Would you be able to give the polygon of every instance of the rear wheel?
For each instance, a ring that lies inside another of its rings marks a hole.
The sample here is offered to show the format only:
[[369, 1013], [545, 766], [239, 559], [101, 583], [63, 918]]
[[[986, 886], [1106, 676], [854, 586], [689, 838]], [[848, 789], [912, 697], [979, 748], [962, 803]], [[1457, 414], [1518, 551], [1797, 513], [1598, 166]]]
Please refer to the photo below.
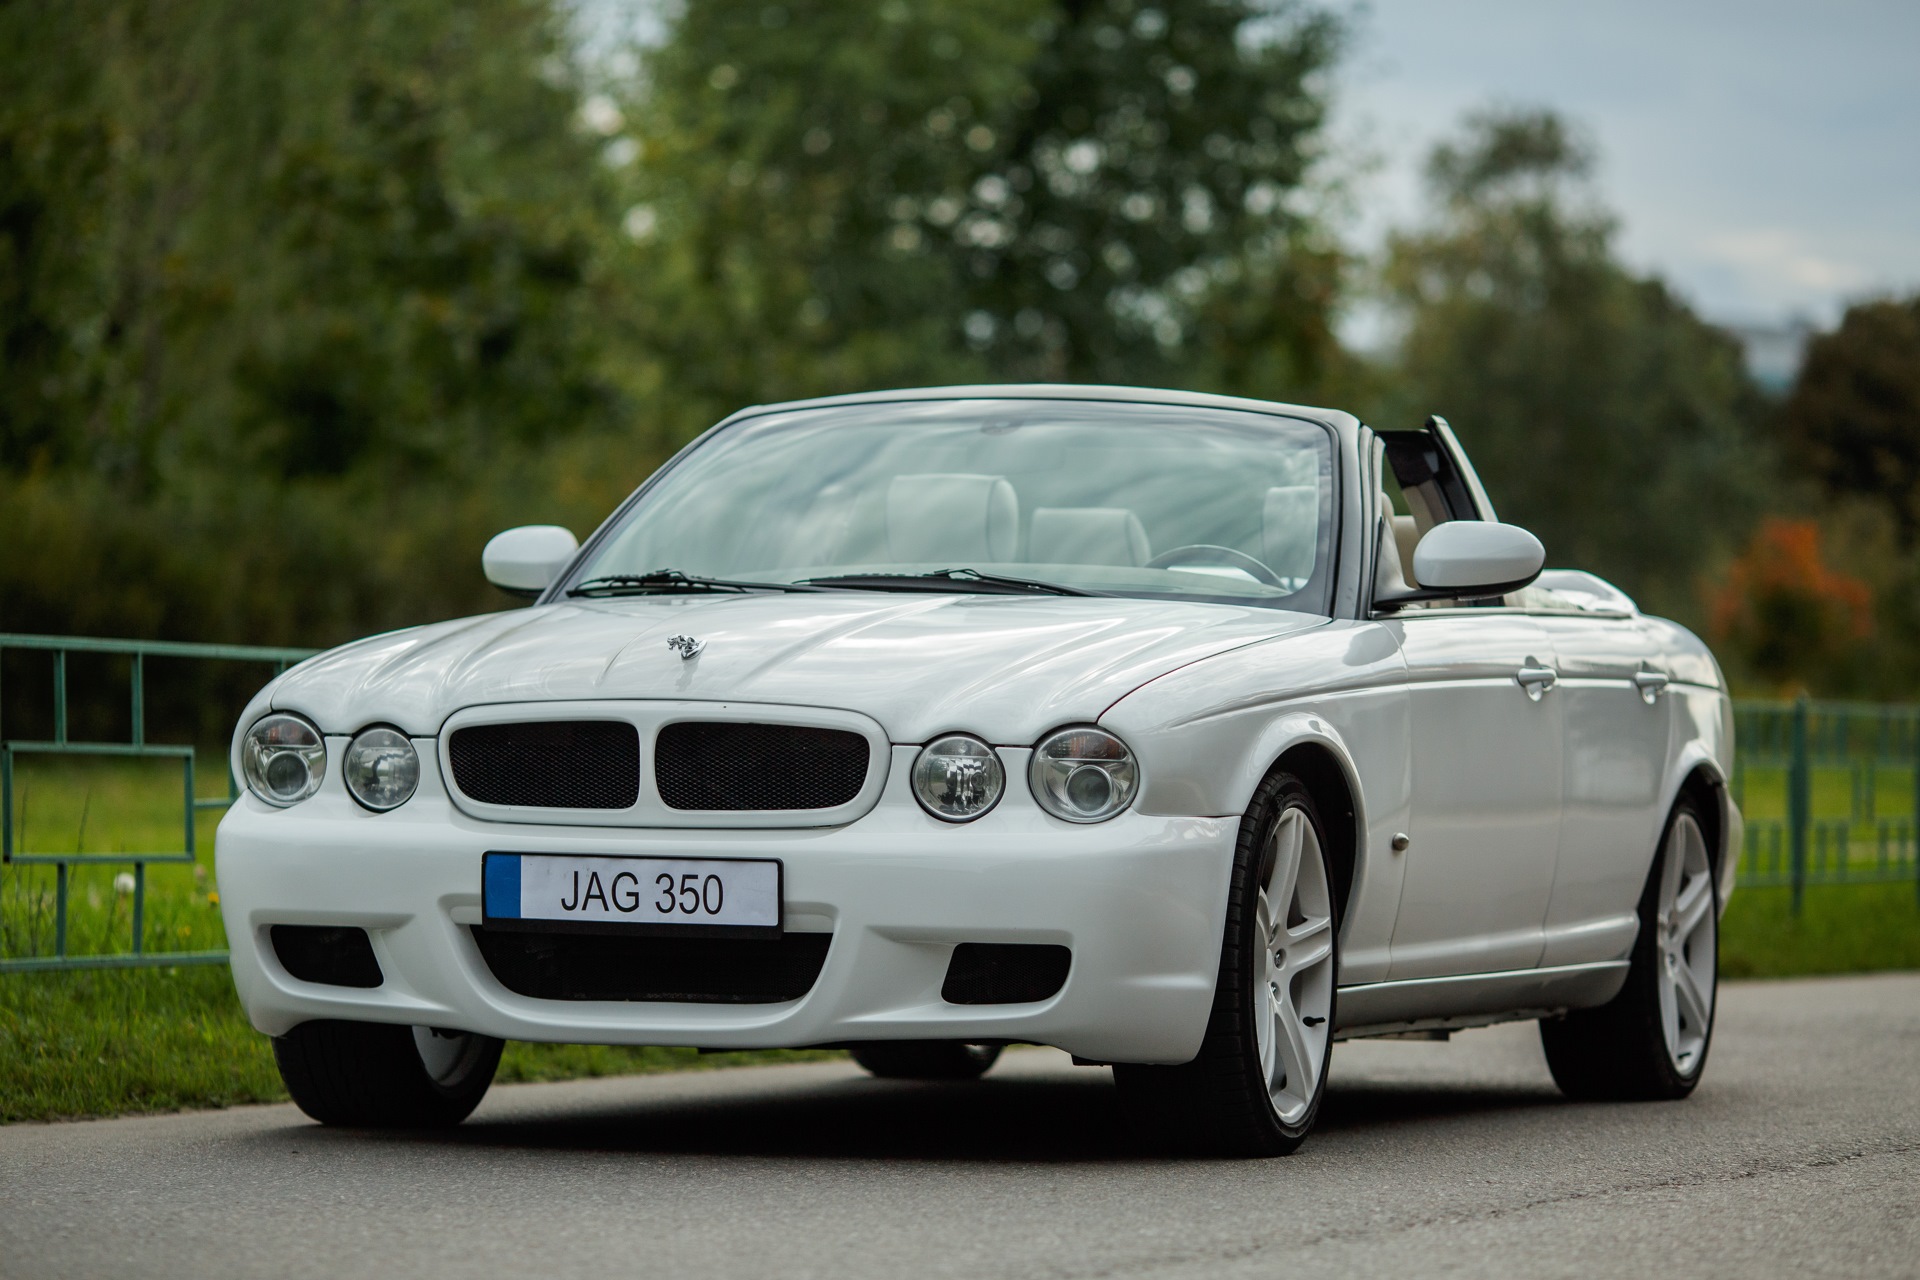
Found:
[[1215, 1154], [1281, 1156], [1297, 1148], [1313, 1125], [1323, 1097], [1330, 1058], [1338, 949], [1337, 913], [1326, 843], [1310, 793], [1295, 776], [1277, 772], [1263, 783], [1242, 825], [1229, 899], [1214, 1009], [1199, 1056], [1180, 1066], [1117, 1065], [1114, 1074], [1126, 1100], [1148, 1126], [1177, 1145]]
[[1684, 1098], [1698, 1084], [1708, 1052], [1716, 1003], [1718, 890], [1704, 825], [1691, 800], [1682, 799], [1674, 808], [1639, 904], [1640, 926], [1625, 987], [1608, 1005], [1541, 1021], [1542, 1042], [1555, 1081], [1568, 1097], [1586, 1100], [1656, 1100]]
[[951, 1041], [901, 1041], [868, 1043], [853, 1048], [850, 1053], [856, 1063], [876, 1077], [895, 1079], [958, 1080], [979, 1078], [994, 1064], [1001, 1052], [1001, 1046]]
[[273, 1041], [276, 1062], [293, 1100], [306, 1114], [323, 1124], [367, 1128], [434, 1128], [456, 1125], [470, 1114], [490, 1087], [504, 1043], [493, 1037], [418, 1027], [343, 1021], [316, 1021], [303, 1024]]

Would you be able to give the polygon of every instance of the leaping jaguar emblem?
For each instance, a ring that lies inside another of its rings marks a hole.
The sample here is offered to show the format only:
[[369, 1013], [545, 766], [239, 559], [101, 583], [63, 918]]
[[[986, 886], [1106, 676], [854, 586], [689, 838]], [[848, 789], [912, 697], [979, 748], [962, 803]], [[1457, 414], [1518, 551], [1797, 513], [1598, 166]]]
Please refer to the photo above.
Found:
[[674, 635], [666, 641], [668, 647], [679, 654], [683, 661], [692, 659], [702, 652], [705, 646], [703, 641], [687, 635]]

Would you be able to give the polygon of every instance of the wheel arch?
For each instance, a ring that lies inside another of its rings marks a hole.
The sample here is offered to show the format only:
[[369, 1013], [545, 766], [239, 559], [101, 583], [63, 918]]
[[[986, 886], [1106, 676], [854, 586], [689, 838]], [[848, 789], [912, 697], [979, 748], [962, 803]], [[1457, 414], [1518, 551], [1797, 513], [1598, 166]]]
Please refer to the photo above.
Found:
[[[1672, 770], [1661, 815], [1660, 831], [1664, 833], [1667, 817], [1681, 799], [1691, 800], [1707, 828], [1705, 833], [1720, 898], [1720, 907], [1723, 913], [1734, 886], [1744, 824], [1720, 762], [1700, 744], [1695, 744], [1681, 753]], [[1648, 869], [1658, 854], [1659, 840], [1648, 852]]]
[[1334, 879], [1337, 919], [1344, 924], [1359, 874], [1359, 852], [1362, 847], [1359, 791], [1350, 762], [1327, 741], [1311, 739], [1288, 745], [1273, 762], [1266, 774], [1285, 771], [1298, 777], [1312, 795], [1326, 835]]

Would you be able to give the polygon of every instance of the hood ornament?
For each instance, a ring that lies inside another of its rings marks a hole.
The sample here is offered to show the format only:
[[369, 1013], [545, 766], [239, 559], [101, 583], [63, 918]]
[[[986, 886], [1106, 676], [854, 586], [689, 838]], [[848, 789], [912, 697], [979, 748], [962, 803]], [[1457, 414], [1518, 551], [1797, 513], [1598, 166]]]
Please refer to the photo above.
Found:
[[678, 653], [683, 661], [692, 659], [702, 652], [705, 646], [703, 641], [687, 635], [676, 635], [669, 638], [666, 642], [668, 648]]

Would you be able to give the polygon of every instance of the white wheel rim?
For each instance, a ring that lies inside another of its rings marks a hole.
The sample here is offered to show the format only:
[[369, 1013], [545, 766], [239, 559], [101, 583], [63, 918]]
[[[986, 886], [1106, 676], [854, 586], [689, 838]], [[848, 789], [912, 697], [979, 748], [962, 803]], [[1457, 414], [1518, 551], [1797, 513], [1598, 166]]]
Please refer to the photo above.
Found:
[[1683, 813], [1673, 822], [1664, 851], [1656, 920], [1657, 963], [1661, 966], [1658, 985], [1664, 1039], [1672, 1065], [1683, 1076], [1694, 1074], [1702, 1062], [1713, 1011], [1717, 949], [1712, 870], [1703, 833], [1693, 816]]
[[1326, 1054], [1334, 982], [1331, 896], [1318, 837], [1302, 808], [1287, 809], [1275, 825], [1265, 856], [1271, 870], [1259, 891], [1257, 906], [1254, 1008], [1257, 1046], [1271, 1104], [1282, 1124], [1297, 1125], [1304, 1118], [1318, 1092]]
[[436, 1084], [447, 1085], [461, 1072], [471, 1036], [461, 1033], [447, 1034], [425, 1026], [412, 1027], [415, 1046], [428, 1076]]

